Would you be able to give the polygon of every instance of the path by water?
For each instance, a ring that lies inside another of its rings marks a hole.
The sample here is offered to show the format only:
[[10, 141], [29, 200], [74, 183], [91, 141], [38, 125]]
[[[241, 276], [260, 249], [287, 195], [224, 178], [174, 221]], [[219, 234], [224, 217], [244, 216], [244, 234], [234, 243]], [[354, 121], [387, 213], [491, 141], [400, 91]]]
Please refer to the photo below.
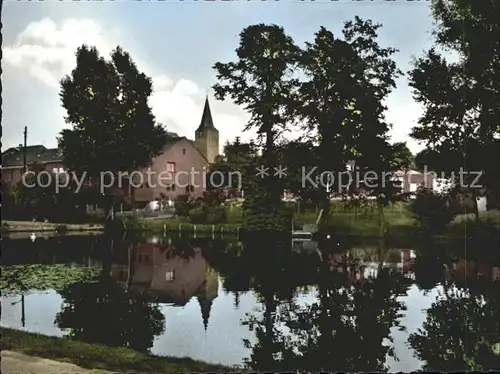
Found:
[[71, 373], [86, 374], [111, 374], [112, 372], [108, 371], [92, 369], [91, 370], [83, 368], [73, 364], [37, 357], [30, 356], [16, 352], [2, 350], [1, 355], [1, 372], [10, 374], [19, 373], [55, 374], [67, 374]]

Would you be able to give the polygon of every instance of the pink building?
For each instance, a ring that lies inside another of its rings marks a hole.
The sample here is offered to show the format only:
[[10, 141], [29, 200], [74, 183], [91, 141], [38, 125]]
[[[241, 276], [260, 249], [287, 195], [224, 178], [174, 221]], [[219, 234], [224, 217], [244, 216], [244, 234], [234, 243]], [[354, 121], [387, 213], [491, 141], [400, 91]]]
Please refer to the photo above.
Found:
[[172, 247], [168, 245], [162, 245], [150, 243], [141, 243], [135, 248], [134, 255], [130, 260], [134, 263], [125, 265], [112, 264], [111, 271], [111, 277], [120, 284], [124, 286], [129, 282], [134, 290], [154, 296], [162, 303], [184, 306], [195, 296], [200, 306], [203, 323], [206, 330], [213, 301], [217, 297], [219, 284], [218, 275], [210, 266], [202, 254], [200, 248], [195, 248], [192, 256], [188, 258], [177, 255], [171, 255]]
[[26, 153], [26, 162], [27, 170], [42, 170], [57, 173], [62, 171], [62, 164], [63, 160], [62, 153], [58, 148], [48, 149], [42, 145], [36, 145], [32, 146], [27, 146], [25, 151], [22, 146], [15, 148], [10, 148], [2, 153], [2, 186], [9, 188], [14, 186], [22, 181], [22, 177], [24, 165], [24, 156]]
[[[209, 166], [219, 154], [219, 134], [213, 123], [209, 102], [207, 96], [200, 124], [195, 133], [195, 140], [191, 140], [186, 137], [181, 137], [176, 134], [168, 133], [161, 154], [154, 158], [148, 170], [141, 171], [142, 177], [142, 187], [134, 189], [136, 203], [145, 203], [157, 200], [165, 200], [172, 201], [178, 196], [188, 193], [194, 196], [202, 196], [206, 188], [206, 177]], [[137, 186], [137, 177], [133, 181]]]

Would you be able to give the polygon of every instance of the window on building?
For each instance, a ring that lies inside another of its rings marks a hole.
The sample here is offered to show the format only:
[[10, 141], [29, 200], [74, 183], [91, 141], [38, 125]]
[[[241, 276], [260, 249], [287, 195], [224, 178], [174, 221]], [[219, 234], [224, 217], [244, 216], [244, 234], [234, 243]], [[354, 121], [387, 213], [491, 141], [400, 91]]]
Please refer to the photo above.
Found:
[[172, 271], [167, 271], [165, 274], [165, 278], [167, 282], [173, 281], [175, 277], [175, 273], [173, 269]]
[[175, 173], [175, 163], [171, 162], [167, 162], [167, 172], [174, 173]]
[[144, 254], [139, 254], [137, 257], [137, 262], [147, 262], [149, 260], [149, 256]]
[[175, 191], [175, 184], [168, 184], [166, 189], [168, 190], [166, 191]]
[[194, 186], [192, 185], [187, 185], [186, 188], [186, 193], [193, 192], [194, 192]]
[[182, 154], [185, 155], [186, 154], [186, 150], [184, 147], [182, 150]]

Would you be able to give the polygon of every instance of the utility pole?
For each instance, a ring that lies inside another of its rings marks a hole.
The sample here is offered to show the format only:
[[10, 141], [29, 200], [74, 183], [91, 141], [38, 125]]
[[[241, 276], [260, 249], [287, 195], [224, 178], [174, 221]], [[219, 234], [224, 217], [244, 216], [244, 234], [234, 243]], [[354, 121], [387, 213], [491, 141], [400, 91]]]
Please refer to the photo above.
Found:
[[26, 155], [27, 149], [27, 126], [25, 126], [24, 129], [24, 138], [23, 157], [23, 174], [25, 174], [27, 170], [27, 153]]
[[22, 294], [21, 299], [21, 322], [23, 327], [25, 327], [25, 299], [24, 294]]

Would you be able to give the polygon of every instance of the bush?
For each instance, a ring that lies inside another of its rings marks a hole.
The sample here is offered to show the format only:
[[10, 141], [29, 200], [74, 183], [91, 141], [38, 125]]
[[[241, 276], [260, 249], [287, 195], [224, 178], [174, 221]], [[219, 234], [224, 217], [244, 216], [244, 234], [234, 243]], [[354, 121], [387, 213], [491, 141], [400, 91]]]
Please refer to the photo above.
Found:
[[228, 224], [229, 223], [242, 223], [243, 221], [243, 211], [241, 205], [232, 204], [228, 206], [227, 205], [225, 214], [226, 214]]
[[442, 233], [447, 229], [448, 225], [453, 221], [454, 215], [448, 196], [435, 193], [430, 189], [421, 187], [417, 190], [416, 197], [410, 204], [410, 210], [416, 220], [419, 224], [420, 228], [427, 232], [434, 233]]
[[183, 217], [187, 217], [190, 215], [190, 211], [200, 204], [188, 194], [184, 195], [178, 196], [175, 200], [174, 205], [176, 214], [179, 216]]
[[191, 223], [195, 224], [199, 224], [206, 223], [207, 221], [207, 212], [201, 207], [197, 207], [192, 209], [189, 211], [189, 218]]
[[224, 206], [220, 205], [220, 206], [215, 207], [208, 210], [207, 219], [207, 223], [212, 224], [220, 224], [227, 223], [227, 216], [226, 211]]

